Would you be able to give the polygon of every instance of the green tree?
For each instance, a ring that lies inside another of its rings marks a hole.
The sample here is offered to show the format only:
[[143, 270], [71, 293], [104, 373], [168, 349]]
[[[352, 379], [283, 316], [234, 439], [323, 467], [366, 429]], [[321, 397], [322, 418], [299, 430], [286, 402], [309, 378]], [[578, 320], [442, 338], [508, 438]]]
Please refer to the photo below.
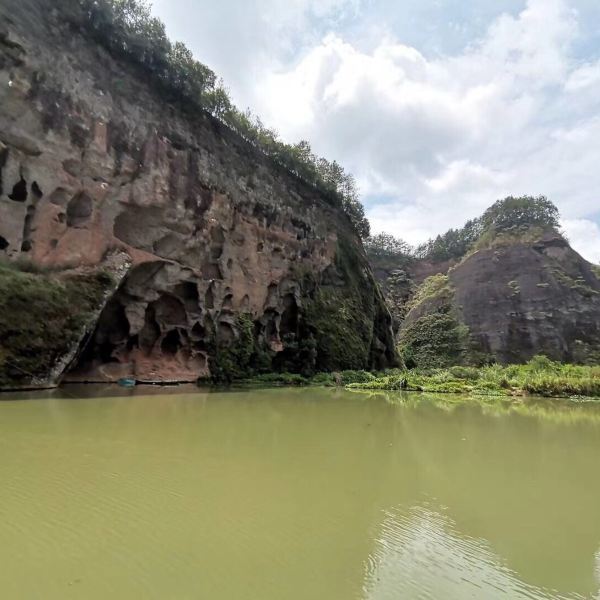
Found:
[[381, 233], [365, 239], [365, 248], [370, 257], [377, 258], [393, 258], [397, 259], [410, 258], [414, 257], [414, 250], [408, 243], [388, 233]]
[[481, 220], [483, 229], [498, 232], [507, 232], [536, 227], [555, 230], [559, 230], [559, 212], [556, 206], [544, 196], [534, 197], [529, 196], [517, 197], [510, 197], [498, 201], [485, 212]]

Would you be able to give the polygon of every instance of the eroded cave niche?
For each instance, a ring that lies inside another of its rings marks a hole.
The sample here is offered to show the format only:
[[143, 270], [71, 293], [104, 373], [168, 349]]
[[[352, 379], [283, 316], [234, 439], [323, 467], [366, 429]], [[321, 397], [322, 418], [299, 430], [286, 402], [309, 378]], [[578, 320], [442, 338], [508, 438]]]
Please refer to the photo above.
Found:
[[130, 377], [146, 382], [193, 381], [207, 374], [207, 361], [206, 350], [209, 345], [210, 328], [205, 321], [207, 316], [200, 304], [199, 282], [193, 279], [184, 279], [188, 274], [185, 270], [168, 263], [157, 262], [141, 265], [133, 269], [103, 310], [94, 331], [68, 377], [72, 380], [101, 381]]
[[18, 202], [26, 202], [28, 197], [27, 182], [21, 175], [21, 179], [13, 186], [12, 192], [8, 196], [9, 199]]
[[66, 222], [68, 227], [81, 227], [86, 224], [92, 215], [93, 211], [93, 201], [84, 191], [75, 196], [68, 202], [66, 210]]

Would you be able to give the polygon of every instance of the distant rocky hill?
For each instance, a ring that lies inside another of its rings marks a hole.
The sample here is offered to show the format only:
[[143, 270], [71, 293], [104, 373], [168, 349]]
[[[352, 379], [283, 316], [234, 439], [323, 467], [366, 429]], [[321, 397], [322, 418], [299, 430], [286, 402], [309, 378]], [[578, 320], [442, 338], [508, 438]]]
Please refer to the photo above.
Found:
[[[545, 199], [509, 198], [493, 206], [481, 219], [471, 223], [468, 232], [454, 231], [431, 242], [418, 253], [410, 252], [384, 252], [370, 247], [371, 262], [394, 316], [399, 348], [407, 364], [421, 366], [442, 366], [450, 364], [479, 364], [488, 362], [521, 363], [539, 353], [556, 360], [580, 363], [600, 363], [600, 268], [588, 262], [572, 249], [558, 228], [558, 214], [555, 207]], [[458, 245], [454, 243], [462, 235], [465, 239]]]

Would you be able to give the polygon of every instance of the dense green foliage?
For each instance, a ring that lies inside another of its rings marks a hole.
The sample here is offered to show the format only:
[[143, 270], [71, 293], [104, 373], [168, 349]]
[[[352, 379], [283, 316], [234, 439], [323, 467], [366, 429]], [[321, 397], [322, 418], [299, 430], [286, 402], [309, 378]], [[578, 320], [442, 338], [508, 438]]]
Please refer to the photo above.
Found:
[[376, 235], [368, 237], [364, 242], [365, 249], [368, 255], [371, 260], [391, 259], [398, 264], [414, 260], [415, 256], [414, 249], [406, 242], [387, 233], [381, 233]]
[[318, 386], [335, 387], [346, 386], [355, 383], [364, 383], [372, 381], [376, 379], [375, 375], [369, 372], [361, 370], [347, 370], [339, 372], [322, 372], [312, 376], [305, 376], [300, 374], [287, 372], [277, 373], [269, 373], [253, 376], [236, 382], [240, 385], [245, 386]]
[[83, 332], [84, 325], [94, 311], [100, 307], [105, 292], [113, 283], [107, 274], [73, 276], [61, 278], [47, 274], [25, 272], [17, 266], [2, 263], [0, 267], [0, 386], [28, 385], [34, 379], [47, 377], [58, 359], [66, 353]]
[[229, 384], [236, 380], [239, 380], [271, 370], [271, 355], [259, 346], [254, 334], [254, 323], [250, 314], [239, 314], [236, 321], [238, 336], [233, 342], [226, 342], [222, 340], [216, 339], [212, 355], [209, 360], [209, 364], [212, 381], [217, 384]]
[[361, 370], [321, 373], [311, 377], [288, 373], [272, 373], [255, 376], [238, 382], [242, 385], [327, 386], [345, 386], [352, 390], [387, 391], [404, 391], [496, 397], [542, 396], [549, 397], [600, 397], [600, 366], [582, 366], [557, 363], [543, 356], [537, 356], [524, 365], [501, 366], [496, 364], [480, 368], [455, 366], [447, 368], [404, 370], [395, 369], [375, 374]]
[[468, 221], [462, 228], [452, 229], [414, 248], [405, 242], [387, 233], [378, 234], [367, 239], [365, 245], [370, 258], [374, 260], [385, 258], [395, 259], [399, 265], [404, 264], [411, 260], [425, 260], [437, 263], [452, 260], [460, 260], [472, 250], [477, 242], [483, 238], [489, 240], [501, 235], [521, 235], [529, 230], [535, 229], [537, 233], [559, 229], [559, 213], [555, 205], [544, 196], [534, 197], [529, 196], [511, 197], [496, 201], [481, 217]]
[[400, 331], [398, 338], [398, 350], [407, 368], [425, 368], [444, 367], [462, 362], [467, 351], [469, 336], [468, 328], [459, 322], [453, 309], [454, 292], [447, 275], [438, 274], [427, 278], [417, 290], [407, 308], [411, 311], [416, 311], [418, 316]]
[[454, 259], [459, 259], [466, 255], [469, 250], [480, 236], [483, 230], [481, 219], [469, 220], [461, 229], [451, 229], [445, 233], [434, 238], [416, 248], [415, 253], [417, 257], [434, 262], [442, 262]]
[[458, 260], [465, 256], [481, 238], [493, 239], [498, 236], [507, 234], [520, 235], [532, 229], [542, 232], [559, 229], [559, 213], [555, 205], [544, 196], [534, 197], [529, 196], [517, 197], [511, 197], [496, 201], [481, 217], [468, 221], [461, 229], [452, 229], [417, 248], [416, 253], [419, 257], [436, 262], [440, 262], [453, 259]]
[[558, 230], [559, 226], [559, 213], [557, 207], [544, 196], [534, 197], [524, 196], [526, 197], [509, 197], [498, 201], [487, 210], [481, 218], [481, 226], [484, 231], [489, 230], [497, 233], [508, 232], [535, 227]]
[[280, 140], [277, 133], [248, 111], [242, 112], [234, 106], [222, 81], [217, 78], [213, 71], [195, 59], [189, 49], [182, 43], [173, 43], [168, 39], [163, 22], [151, 15], [150, 5], [144, 0], [77, 0], [83, 12], [83, 23], [96, 40], [114, 54], [125, 58], [142, 68], [154, 83], [159, 85], [169, 99], [184, 101], [199, 110], [206, 111], [226, 125], [263, 153], [301, 179], [322, 191], [333, 204], [343, 209], [362, 238], [369, 236], [369, 224], [360, 201], [355, 180], [336, 162], [317, 157], [312, 151], [309, 143], [305, 141], [290, 145]]
[[455, 393], [498, 396], [509, 396], [532, 395], [552, 397], [600, 397], [600, 366], [582, 366], [558, 363], [539, 355], [524, 365], [511, 365], [507, 366], [493, 365], [479, 368], [467, 367], [458, 367], [405, 371], [390, 371], [377, 378], [365, 383], [350, 384], [351, 389], [383, 390], [401, 390], [444, 393]]
[[399, 352], [407, 367], [444, 367], [461, 362], [466, 351], [466, 346], [468, 338], [468, 329], [459, 323], [453, 315], [435, 312], [421, 317], [401, 331], [399, 339]]

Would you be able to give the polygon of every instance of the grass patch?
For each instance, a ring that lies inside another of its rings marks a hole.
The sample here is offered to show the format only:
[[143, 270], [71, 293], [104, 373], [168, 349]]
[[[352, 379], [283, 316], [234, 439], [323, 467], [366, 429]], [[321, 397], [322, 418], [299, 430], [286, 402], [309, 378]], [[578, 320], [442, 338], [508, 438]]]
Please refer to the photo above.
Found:
[[453, 296], [450, 284], [448, 275], [438, 274], [426, 278], [416, 291], [407, 308], [410, 310], [420, 305], [426, 301], [441, 297], [447, 298], [450, 302]]
[[106, 292], [112, 285], [112, 277], [102, 272], [96, 274], [61, 276], [23, 271], [16, 265], [2, 263], [0, 267], [0, 386], [29, 385], [37, 379], [46, 379], [58, 361], [68, 352], [81, 336], [89, 318], [100, 306]]
[[493, 365], [478, 368], [470, 367], [457, 367], [407, 371], [391, 371], [366, 383], [354, 383], [347, 386], [352, 389], [379, 390], [402, 390], [438, 393], [451, 393], [484, 396], [520, 396], [529, 395], [549, 397], [600, 397], [600, 366], [584, 366], [558, 363], [539, 355], [524, 365], [511, 365], [507, 366]]
[[365, 383], [374, 381], [377, 377], [369, 372], [361, 370], [348, 370], [339, 372], [322, 372], [310, 377], [295, 373], [284, 372], [268, 373], [260, 374], [247, 377], [236, 380], [235, 383], [245, 386], [255, 386], [259, 387], [274, 386], [310, 386], [343, 387], [355, 383]]

